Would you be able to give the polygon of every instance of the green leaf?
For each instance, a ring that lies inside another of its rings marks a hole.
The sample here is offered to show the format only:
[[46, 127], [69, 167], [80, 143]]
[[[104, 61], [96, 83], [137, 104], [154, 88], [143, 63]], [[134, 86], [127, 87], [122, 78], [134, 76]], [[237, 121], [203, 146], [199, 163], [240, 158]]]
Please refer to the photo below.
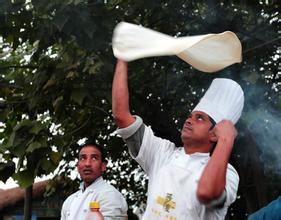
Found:
[[50, 173], [54, 171], [56, 168], [56, 167], [52, 161], [51, 160], [43, 159], [40, 164], [41, 168], [47, 172], [45, 173]]
[[43, 87], [43, 90], [47, 89], [47, 88], [56, 84], [56, 81], [53, 79], [49, 79]]
[[9, 110], [7, 109], [3, 110], [0, 110], [0, 121], [2, 122], [7, 119], [7, 115], [9, 114]]
[[88, 71], [90, 72], [88, 73], [93, 75], [97, 73], [103, 65], [103, 63], [101, 62], [96, 62], [95, 64], [90, 67]]
[[60, 160], [61, 160], [61, 156], [59, 152], [53, 152], [50, 154], [50, 158], [54, 164], [59, 164]]
[[0, 180], [4, 182], [6, 182], [9, 177], [15, 172], [15, 166], [14, 162], [10, 162], [12, 161], [5, 163], [0, 163]]
[[63, 96], [58, 96], [60, 97], [57, 97], [55, 101], [53, 103], [53, 107], [57, 110], [58, 109], [60, 105], [63, 100]]
[[15, 132], [12, 132], [12, 133], [9, 138], [8, 143], [6, 145], [7, 148], [9, 148], [13, 146], [15, 141], [15, 134], [16, 136]]
[[25, 188], [26, 188], [31, 185], [33, 184], [34, 180], [34, 171], [32, 170], [25, 170], [21, 171], [12, 175], [12, 177], [15, 181], [16, 180], [20, 187]]
[[77, 5], [81, 3], [85, 2], [85, 0], [73, 0], [74, 5]]
[[23, 120], [17, 124], [14, 128], [13, 130], [16, 131], [22, 128], [22, 127], [31, 126], [32, 126], [32, 122], [29, 120]]
[[19, 139], [18, 138], [18, 143], [16, 143], [14, 147], [12, 149], [13, 154], [14, 154], [18, 157], [22, 157], [24, 156], [26, 152], [25, 150], [27, 146], [24, 144], [27, 144], [23, 141], [25, 140]]
[[6, 41], [10, 43], [11, 45], [13, 43], [14, 39], [13, 35], [10, 35], [6, 37]]
[[66, 78], [68, 79], [72, 79], [76, 77], [77, 75], [75, 71], [71, 71], [67, 74]]
[[29, 145], [26, 151], [27, 152], [33, 152], [33, 151], [42, 147], [42, 144], [39, 142], [35, 141], [30, 144]]
[[72, 91], [71, 95], [71, 99], [80, 105], [82, 105], [83, 101], [87, 94], [85, 91], [85, 90], [80, 89], [76, 89]]
[[39, 134], [39, 132], [43, 130], [45, 128], [44, 125], [39, 122], [36, 122], [33, 126], [29, 131], [30, 133], [35, 134]]
[[38, 107], [38, 103], [41, 101], [40, 97], [36, 96], [35, 96], [31, 98], [28, 103], [28, 108], [30, 111], [37, 108], [35, 107]]

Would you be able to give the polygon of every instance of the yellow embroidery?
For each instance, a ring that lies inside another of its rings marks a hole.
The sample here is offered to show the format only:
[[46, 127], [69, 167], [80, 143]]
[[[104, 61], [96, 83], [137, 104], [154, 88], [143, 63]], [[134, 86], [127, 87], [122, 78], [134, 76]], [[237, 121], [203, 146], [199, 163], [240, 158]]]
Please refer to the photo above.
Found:
[[176, 220], [176, 217], [171, 216], [167, 215], [166, 216], [166, 220]]
[[167, 193], [166, 197], [164, 198], [160, 196], [159, 195], [156, 199], [156, 203], [157, 203], [163, 206], [164, 210], [167, 212], [169, 212], [170, 209], [175, 209], [176, 205], [177, 204], [173, 201], [172, 200], [172, 194]]
[[164, 220], [177, 220], [177, 218], [175, 216], [171, 215], [165, 214], [162, 212], [158, 210], [152, 208], [151, 211], [154, 215], [155, 217], [159, 218], [159, 217]]

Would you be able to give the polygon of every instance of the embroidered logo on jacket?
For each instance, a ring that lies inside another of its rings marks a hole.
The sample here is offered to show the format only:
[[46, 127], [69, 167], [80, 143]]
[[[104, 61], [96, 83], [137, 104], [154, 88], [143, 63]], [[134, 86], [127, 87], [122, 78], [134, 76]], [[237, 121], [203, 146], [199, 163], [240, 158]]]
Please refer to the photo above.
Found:
[[156, 199], [156, 203], [161, 205], [162, 207], [163, 205], [164, 210], [167, 212], [171, 211], [169, 210], [171, 209], [175, 209], [176, 205], [177, 204], [173, 201], [172, 200], [172, 194], [168, 193], [167, 194], [165, 198], [164, 198], [160, 196], [159, 195]]

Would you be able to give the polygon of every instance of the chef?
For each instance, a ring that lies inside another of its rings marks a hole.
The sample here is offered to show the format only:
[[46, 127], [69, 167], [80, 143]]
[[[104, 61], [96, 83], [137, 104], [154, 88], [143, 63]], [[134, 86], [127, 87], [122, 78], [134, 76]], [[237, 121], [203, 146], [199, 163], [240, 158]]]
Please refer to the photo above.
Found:
[[148, 220], [166, 219], [175, 220], [224, 219], [229, 206], [235, 201], [239, 182], [239, 177], [235, 169], [228, 163], [237, 133], [234, 125], [241, 115], [244, 103], [244, 95], [240, 86], [234, 81], [230, 79], [218, 78], [214, 79], [209, 88], [197, 105], [187, 117], [181, 131], [182, 147], [176, 148], [175, 144], [167, 140], [155, 136], [152, 129], [144, 123], [140, 117], [130, 113], [129, 104], [127, 65], [126, 61], [118, 60], [116, 66], [112, 90], [112, 106], [113, 116], [118, 127], [117, 133], [124, 139], [128, 146], [130, 154], [140, 165], [149, 177], [147, 205], [143, 219]]

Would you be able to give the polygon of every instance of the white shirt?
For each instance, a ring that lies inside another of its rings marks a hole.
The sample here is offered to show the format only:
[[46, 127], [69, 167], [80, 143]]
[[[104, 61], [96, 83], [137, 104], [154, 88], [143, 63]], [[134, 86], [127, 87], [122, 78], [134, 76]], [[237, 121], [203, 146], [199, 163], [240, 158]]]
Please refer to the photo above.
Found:
[[120, 192], [116, 190], [113, 186], [104, 181], [102, 177], [100, 177], [83, 191], [83, 187], [80, 187], [80, 190], [73, 194], [68, 197], [64, 202], [62, 207], [61, 216], [61, 220], [83, 220], [86, 216], [89, 211], [89, 203], [92, 201], [98, 201], [100, 204], [100, 210], [103, 215], [105, 219], [120, 219], [117, 217], [123, 217], [127, 216], [127, 205], [126, 201]]
[[[143, 220], [156, 220], [160, 219], [179, 220], [215, 220], [224, 219], [229, 205], [235, 201], [238, 187], [239, 178], [235, 169], [228, 163], [226, 178], [226, 201], [223, 208], [208, 208], [199, 202], [196, 196], [196, 192], [199, 180], [204, 169], [207, 163], [210, 158], [209, 153], [197, 153], [189, 155], [185, 153], [184, 148], [176, 148], [173, 142], [156, 137], [150, 127], [146, 126], [140, 150], [135, 160], [140, 164], [149, 177], [147, 205]], [[130, 132], [125, 127], [125, 131], [121, 129], [117, 132], [122, 135], [124, 134], [126, 138], [130, 136]]]

